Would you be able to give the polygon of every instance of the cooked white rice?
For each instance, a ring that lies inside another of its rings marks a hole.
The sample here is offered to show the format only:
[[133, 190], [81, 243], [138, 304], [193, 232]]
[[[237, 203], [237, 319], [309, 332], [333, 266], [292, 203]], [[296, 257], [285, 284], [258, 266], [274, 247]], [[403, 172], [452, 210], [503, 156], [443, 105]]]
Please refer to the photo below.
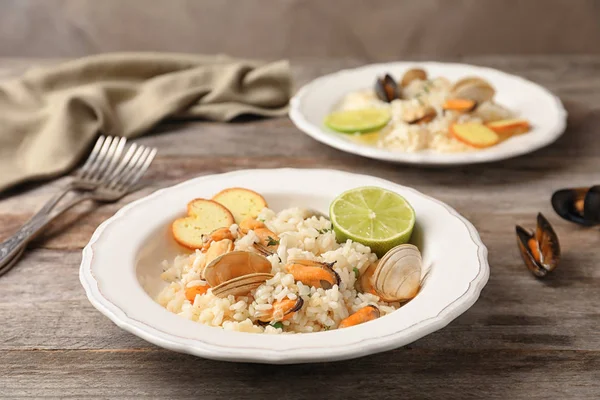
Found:
[[[354, 288], [356, 278], [355, 267], [360, 273], [377, 260], [377, 256], [367, 247], [349, 240], [338, 245], [329, 220], [322, 217], [309, 216], [307, 211], [292, 207], [276, 214], [272, 210], [264, 209], [258, 218], [264, 221], [267, 227], [281, 238], [277, 253], [268, 257], [274, 276], [247, 296], [220, 298], [213, 295], [210, 289], [205, 295], [197, 295], [193, 303], [186, 299], [184, 291], [188, 287], [208, 284], [200, 277], [199, 267], [205, 255], [198, 250], [194, 253], [177, 256], [171, 264], [164, 260], [165, 272], [160, 276], [170, 284], [159, 294], [157, 301], [169, 310], [191, 320], [211, 326], [237, 331], [263, 333], [304, 333], [335, 329], [343, 319], [366, 305], [377, 305], [382, 316], [395, 310], [400, 305], [383, 302], [375, 295], [359, 293]], [[335, 263], [333, 269], [340, 275], [341, 283], [328, 290], [307, 286], [295, 281], [291, 274], [286, 273], [285, 264], [288, 259], [308, 259]], [[303, 298], [304, 304], [301, 310], [295, 313], [291, 319], [281, 322], [284, 328], [277, 328], [271, 325], [263, 326], [252, 322], [257, 311], [271, 309], [273, 302], [287, 298], [294, 300], [299, 296]], [[259, 239], [251, 232], [235, 241], [235, 249], [253, 251], [253, 243]], [[237, 226], [232, 226], [232, 232], [237, 232]]]
[[[368, 108], [386, 108], [390, 110], [392, 119], [389, 124], [379, 132], [379, 138], [375, 143], [376, 147], [391, 149], [406, 152], [416, 152], [424, 150], [430, 150], [434, 152], [458, 152], [473, 151], [477, 149], [459, 141], [450, 135], [449, 128], [453, 122], [486, 122], [490, 120], [513, 118], [514, 114], [510, 111], [494, 103], [485, 103], [479, 106], [475, 112], [465, 114], [452, 111], [443, 111], [443, 104], [450, 94], [451, 83], [446, 78], [436, 78], [431, 80], [415, 80], [402, 90], [402, 99], [397, 99], [389, 103], [379, 100], [373, 89], [361, 90], [347, 94], [342, 100], [339, 106], [339, 110], [352, 110]], [[408, 124], [403, 121], [402, 116], [405, 112], [424, 105], [429, 105], [436, 109], [438, 116], [428, 123], [418, 124]]]

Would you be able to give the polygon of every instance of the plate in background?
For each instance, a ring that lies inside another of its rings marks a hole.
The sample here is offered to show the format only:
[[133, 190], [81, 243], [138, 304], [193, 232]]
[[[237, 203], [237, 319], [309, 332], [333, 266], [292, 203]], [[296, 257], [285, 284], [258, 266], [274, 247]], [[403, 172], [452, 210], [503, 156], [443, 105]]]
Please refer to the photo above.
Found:
[[[481, 163], [501, 160], [529, 153], [548, 145], [558, 139], [565, 129], [567, 114], [559, 98], [543, 87], [526, 79], [494, 69], [463, 64], [428, 62], [398, 62], [368, 65], [362, 67], [344, 70], [317, 78], [300, 89], [290, 102], [290, 118], [298, 128], [316, 140], [343, 151], [371, 158], [401, 163], [432, 165], [455, 165]], [[528, 119], [532, 125], [532, 130], [526, 134], [513, 137], [493, 147], [471, 152], [455, 153], [436, 153], [427, 150], [413, 153], [389, 150], [355, 142], [342, 134], [329, 129], [322, 124], [326, 116], [330, 113], [346, 94], [358, 90], [371, 88], [377, 77], [389, 73], [396, 78], [401, 77], [406, 70], [417, 67], [424, 68], [431, 77], [445, 77], [453, 81], [469, 76], [477, 76], [488, 80], [496, 90], [495, 100], [500, 104], [516, 112], [518, 117]]]

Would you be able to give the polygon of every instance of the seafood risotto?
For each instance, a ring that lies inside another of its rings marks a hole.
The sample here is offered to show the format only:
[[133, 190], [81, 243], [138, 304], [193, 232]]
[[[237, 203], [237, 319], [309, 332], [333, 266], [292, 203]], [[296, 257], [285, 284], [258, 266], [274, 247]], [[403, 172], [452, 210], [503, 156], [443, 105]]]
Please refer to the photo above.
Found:
[[[374, 319], [392, 312], [418, 293], [421, 277], [421, 255], [416, 247], [406, 244], [390, 249], [380, 260], [370, 247], [349, 239], [338, 244], [331, 221], [324, 216], [299, 208], [288, 208], [277, 213], [265, 207], [250, 216], [204, 235], [192, 253], [179, 255], [171, 262], [164, 260], [161, 278], [169, 283], [155, 299], [168, 310], [185, 318], [207, 325], [235, 331], [261, 333], [310, 333], [351, 326]], [[184, 236], [194, 232], [178, 230], [176, 220], [173, 225], [173, 233], [177, 241], [191, 248]], [[397, 279], [402, 274], [402, 283], [391, 285], [393, 279]], [[231, 214], [235, 214], [236, 205], [230, 202]]]
[[[487, 81], [475, 77], [465, 78], [453, 83], [444, 77], [429, 78], [423, 69], [412, 69], [407, 71], [398, 83], [390, 75], [377, 79], [374, 88], [349, 93], [340, 102], [335, 112], [329, 115], [325, 122], [328, 127], [337, 131], [351, 134], [347, 138], [366, 144], [371, 144], [377, 147], [406, 152], [415, 152], [426, 150], [437, 152], [466, 152], [492, 146], [514, 135], [525, 133], [530, 129], [528, 121], [516, 118], [515, 112], [499, 104], [494, 101], [495, 90]], [[366, 112], [379, 109], [380, 115], [376, 117], [352, 116], [353, 112]], [[346, 118], [356, 121], [374, 118], [371, 124], [356, 126], [352, 123], [347, 124]]]

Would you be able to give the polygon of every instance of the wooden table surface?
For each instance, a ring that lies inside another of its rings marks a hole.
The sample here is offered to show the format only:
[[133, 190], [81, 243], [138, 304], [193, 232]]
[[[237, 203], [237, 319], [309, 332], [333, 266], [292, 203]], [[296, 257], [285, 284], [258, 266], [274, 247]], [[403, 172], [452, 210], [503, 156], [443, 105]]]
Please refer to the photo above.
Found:
[[[99, 207], [83, 205], [68, 213], [28, 251], [24, 259], [0, 281], [0, 398], [211, 398], [234, 399], [340, 398], [515, 399], [600, 399], [600, 233], [597, 228], [582, 228], [560, 219], [550, 208], [550, 194], [558, 188], [600, 184], [600, 57], [572, 56], [568, 57], [487, 57], [465, 58], [460, 61], [499, 68], [534, 80], [559, 94], [569, 112], [568, 131], [556, 143], [533, 154], [493, 164], [465, 167], [423, 168], [395, 165], [346, 154], [314, 141], [297, 130], [287, 118], [248, 121], [229, 124], [202, 122], [164, 126], [138, 142], [159, 147], [159, 154], [148, 175], [150, 186], [116, 204]], [[164, 350], [118, 328], [89, 304], [77, 277], [82, 249], [97, 226], [125, 204], [155, 190], [197, 176], [247, 168], [274, 168], [279, 167], [330, 168], [374, 175], [413, 187], [454, 207], [475, 225], [489, 249], [491, 277], [478, 302], [447, 327], [405, 347], [351, 361], [285, 366], [238, 364], [212, 361]], [[546, 281], [536, 280], [523, 265], [516, 247], [514, 224], [533, 227], [538, 210], [551, 220], [560, 238], [564, 254], [560, 267]], [[0, 197], [0, 240], [29, 218], [65, 180], [14, 191]], [[320, 59], [293, 62], [297, 84], [334, 70], [363, 64], [362, 60]], [[4, 60], [0, 61], [0, 77], [43, 60]]]

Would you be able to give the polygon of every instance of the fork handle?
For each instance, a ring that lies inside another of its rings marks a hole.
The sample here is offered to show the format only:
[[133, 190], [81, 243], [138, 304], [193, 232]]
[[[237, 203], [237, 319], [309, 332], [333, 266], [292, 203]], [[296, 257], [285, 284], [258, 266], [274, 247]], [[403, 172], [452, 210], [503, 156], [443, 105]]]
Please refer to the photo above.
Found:
[[9, 264], [13, 264], [22, 253], [23, 248], [40, 232], [52, 221], [68, 209], [81, 202], [92, 197], [86, 194], [72, 199], [57, 211], [52, 212], [56, 205], [71, 188], [67, 188], [54, 196], [29, 220], [13, 235], [0, 244], [0, 275], [8, 271], [9, 268], [2, 269]]

